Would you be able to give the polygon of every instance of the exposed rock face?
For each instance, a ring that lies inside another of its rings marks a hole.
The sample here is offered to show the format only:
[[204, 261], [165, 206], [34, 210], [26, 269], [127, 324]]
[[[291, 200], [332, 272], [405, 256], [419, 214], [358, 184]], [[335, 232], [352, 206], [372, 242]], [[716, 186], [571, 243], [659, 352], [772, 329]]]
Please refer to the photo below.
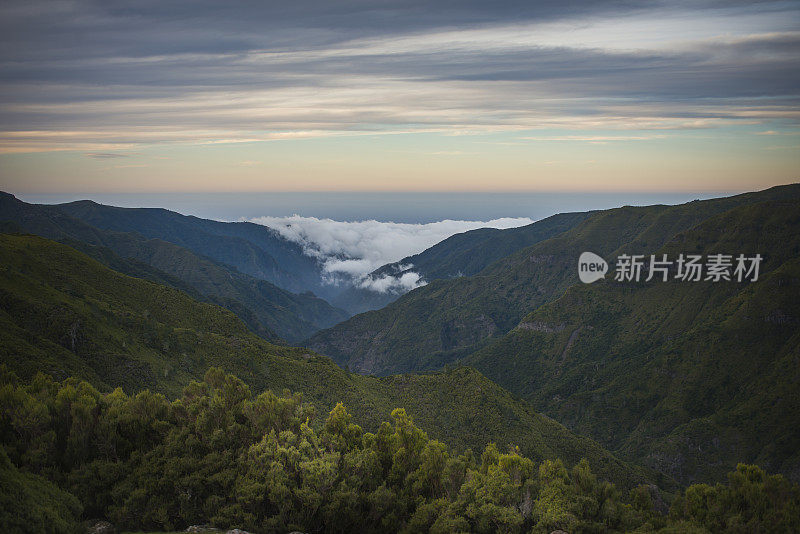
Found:
[[190, 533], [213, 533], [222, 532], [221, 530], [216, 528], [209, 525], [191, 525], [184, 531]]
[[[569, 338], [562, 352], [559, 364], [559, 366], [563, 366], [566, 359], [569, 351], [574, 344], [577, 338], [580, 333], [584, 328], [583, 326], [580, 326], [571, 333]], [[560, 374], [560, 368], [559, 371]]]

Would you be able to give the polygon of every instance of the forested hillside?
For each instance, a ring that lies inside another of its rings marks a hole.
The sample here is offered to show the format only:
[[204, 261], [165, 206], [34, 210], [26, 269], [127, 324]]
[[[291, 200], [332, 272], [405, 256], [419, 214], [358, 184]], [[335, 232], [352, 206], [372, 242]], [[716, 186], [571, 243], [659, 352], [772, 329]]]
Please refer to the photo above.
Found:
[[[561, 222], [578, 226], [496, 261], [476, 275], [432, 282], [379, 312], [363, 314], [313, 339], [339, 335], [342, 365], [384, 374], [397, 369], [426, 372], [385, 376], [355, 374], [311, 350], [284, 346], [263, 323], [293, 326], [251, 311], [276, 302], [287, 322], [304, 312], [291, 294], [172, 243], [135, 234], [95, 228], [56, 209], [27, 205], [4, 196], [4, 232], [51, 232], [64, 243], [22, 233], [0, 233], [0, 485], [22, 489], [0, 498], [1, 527], [34, 532], [44, 523], [54, 532], [71, 532], [79, 520], [100, 516], [129, 529], [181, 529], [200, 522], [261, 532], [306, 531], [565, 532], [787, 532], [800, 527], [800, 437], [796, 423], [800, 408], [800, 187], [793, 186], [702, 203], [609, 210]], [[577, 256], [589, 249], [611, 262], [620, 254], [762, 254], [757, 281], [615, 281], [612, 273], [590, 285], [575, 283]], [[429, 258], [456, 258], [443, 249]], [[435, 344], [425, 337], [439, 329]]]
[[576, 431], [591, 436], [614, 451], [685, 481], [718, 479], [738, 461], [752, 461], [800, 480], [800, 433], [796, 424], [800, 408], [800, 203], [775, 201], [743, 206], [717, 216], [653, 249], [655, 255], [677, 258], [680, 253], [702, 254], [731, 253], [764, 256], [758, 280], [751, 283], [732, 281], [709, 282], [657, 281], [636, 284], [615, 281], [612, 276], [593, 284], [574, 286], [562, 297], [526, 316], [516, 329], [463, 361]]
[[442, 241], [420, 253], [384, 266], [371, 274], [376, 277], [386, 274], [397, 275], [409, 271], [417, 272], [425, 281], [475, 275], [489, 265], [519, 250], [550, 238], [574, 227], [588, 217], [590, 212], [557, 214], [525, 226], [505, 229], [485, 228], [472, 230], [454, 235]]
[[542, 242], [518, 251], [492, 264], [476, 275], [448, 280], [438, 280], [408, 293], [383, 309], [361, 314], [311, 337], [306, 343], [309, 347], [331, 357], [338, 363], [360, 373], [381, 374], [435, 369], [464, 357], [482, 346], [494, 337], [500, 337], [515, 327], [526, 314], [559, 297], [571, 286], [578, 283], [576, 265], [578, 256], [587, 249], [608, 258], [623, 253], [650, 254], [675, 236], [707, 219], [741, 205], [770, 200], [799, 201], [800, 185], [776, 187], [759, 192], [671, 206], [625, 207], [597, 212], [572, 229]]
[[72, 379], [59, 383], [41, 374], [25, 385], [7, 371], [0, 374], [0, 516], [6, 529], [26, 531], [75, 532], [79, 517], [106, 517], [124, 529], [181, 529], [198, 524], [245, 528], [253, 532], [287, 532], [299, 529], [308, 532], [553, 532], [556, 528], [572, 532], [698, 532], [737, 529], [750, 532], [788, 532], [800, 528], [800, 488], [779, 476], [770, 477], [757, 467], [741, 465], [731, 474], [727, 485], [690, 487], [675, 499], [667, 517], [657, 510], [666, 506], [652, 487], [639, 486], [626, 493], [596, 477], [585, 460], [568, 470], [560, 460], [531, 461], [514, 450], [503, 450], [490, 443], [481, 453], [456, 454], [445, 444], [430, 438], [399, 408], [373, 433], [362, 431], [341, 403], [326, 414], [318, 414], [299, 395], [264, 393], [256, 395], [239, 379], [212, 367], [201, 382], [192, 381], [175, 401], [146, 391], [130, 396], [119, 389], [104, 395], [85, 382]]
[[246, 222], [227, 223], [187, 216], [161, 208], [123, 208], [103, 205], [90, 201], [79, 201], [53, 206], [66, 214], [101, 229], [125, 232], [136, 232], [148, 238], [161, 239], [181, 246], [222, 263], [234, 266], [241, 272], [270, 282], [282, 288], [295, 292], [305, 291], [320, 284], [320, 268], [315, 259], [305, 255], [299, 245], [283, 238], [275, 231], [262, 225]]
[[[686, 484], [698, 480], [719, 480], [740, 461], [755, 462], [800, 480], [800, 439], [795, 422], [800, 412], [798, 347], [800, 343], [798, 263], [800, 256], [800, 203], [795, 196], [800, 188], [793, 186], [742, 196], [670, 207], [624, 208], [599, 212], [571, 231], [507, 257], [473, 277], [435, 283], [411, 293], [382, 311], [360, 315], [311, 339], [311, 346], [358, 371], [387, 372], [433, 368], [447, 363], [471, 366], [580, 434], [589, 435], [624, 458], [647, 465]], [[613, 282], [614, 258], [625, 253], [677, 257], [680, 253], [707, 255], [716, 253], [762, 255], [761, 278], [753, 284], [674, 281], [627, 284]], [[586, 249], [602, 255], [613, 265], [605, 280], [588, 286], [575, 282], [577, 257]], [[460, 339], [464, 346], [436, 353], [447, 340]], [[530, 315], [517, 317], [525, 301]], [[327, 350], [335, 340], [336, 351]]]
[[74, 375], [105, 391], [121, 386], [130, 394], [146, 388], [175, 397], [191, 379], [201, 379], [208, 367], [216, 366], [237, 375], [255, 390], [292, 388], [325, 411], [342, 402], [350, 406], [357, 420], [366, 429], [374, 430], [393, 408], [402, 407], [436, 439], [446, 440], [452, 447], [481, 449], [492, 440], [502, 447], [514, 445], [533, 459], [558, 458], [570, 463], [586, 457], [599, 475], [626, 486], [655, 476], [619, 461], [592, 441], [576, 436], [554, 421], [540, 415], [474, 370], [466, 369], [420, 376], [408, 375], [381, 379], [346, 373], [328, 359], [305, 350], [273, 345], [253, 335], [231, 312], [210, 304], [198, 303], [180, 291], [116, 273], [68, 247], [36, 236], [0, 235], [0, 256], [3, 260], [0, 281], [0, 361], [26, 380], [40, 370], [60, 380]]
[[321, 328], [334, 325], [347, 317], [345, 312], [310, 294], [293, 294], [266, 281], [241, 273], [237, 269], [162, 239], [147, 238], [138, 233], [98, 229], [66, 214], [56, 207], [24, 203], [9, 195], [1, 194], [0, 199], [0, 220], [10, 221], [17, 229], [62, 241], [81, 250], [113, 269], [184, 290], [191, 289], [194, 295], [228, 308], [239, 316], [256, 333], [267, 339], [282, 338], [296, 343]]

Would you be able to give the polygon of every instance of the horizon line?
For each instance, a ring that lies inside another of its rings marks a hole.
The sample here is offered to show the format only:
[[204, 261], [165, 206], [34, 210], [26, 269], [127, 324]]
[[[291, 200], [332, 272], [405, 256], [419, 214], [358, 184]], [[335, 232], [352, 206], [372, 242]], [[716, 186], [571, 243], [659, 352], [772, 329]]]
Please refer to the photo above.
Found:
[[215, 195], [268, 194], [372, 194], [515, 194], [523, 193], [532, 194], [540, 193], [549, 194], [695, 194], [729, 193], [733, 194], [765, 190], [777, 187], [800, 184], [800, 178], [798, 180], [751, 188], [736, 187], [732, 188], [683, 189], [597, 188], [575, 189], [515, 189], [511, 188], [497, 189], [358, 189], [345, 189], [341, 190], [331, 189], [273, 190], [195, 190], [97, 190], [65, 191], [61, 190], [37, 191], [15, 191], [0, 189], [8, 194], [33, 196], [52, 195]]

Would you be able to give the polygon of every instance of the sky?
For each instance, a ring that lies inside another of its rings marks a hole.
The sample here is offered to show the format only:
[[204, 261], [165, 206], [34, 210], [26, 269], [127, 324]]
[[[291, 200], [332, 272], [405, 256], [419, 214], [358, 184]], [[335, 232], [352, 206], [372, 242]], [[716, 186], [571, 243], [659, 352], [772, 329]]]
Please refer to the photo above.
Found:
[[610, 1], [340, 1], [66, 1], [6, 0], [0, 4], [0, 189], [17, 194], [320, 191], [630, 191], [735, 192], [800, 181], [800, 2], [677, 1], [663, 2]]

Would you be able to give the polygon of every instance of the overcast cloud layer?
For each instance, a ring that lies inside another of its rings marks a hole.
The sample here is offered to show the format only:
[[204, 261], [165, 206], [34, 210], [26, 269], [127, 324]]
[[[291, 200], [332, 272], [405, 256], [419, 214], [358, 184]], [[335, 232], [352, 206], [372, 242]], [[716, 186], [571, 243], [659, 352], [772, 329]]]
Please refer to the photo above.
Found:
[[380, 267], [418, 253], [455, 234], [478, 228], [509, 228], [532, 224], [533, 220], [526, 218], [504, 218], [484, 222], [480, 221], [446, 220], [424, 224], [382, 222], [374, 220], [347, 222], [295, 215], [290, 217], [258, 217], [251, 221], [276, 229], [283, 237], [303, 245], [306, 254], [321, 259], [329, 283], [345, 282], [382, 292], [404, 292], [424, 284], [419, 275], [413, 272], [404, 273], [401, 277], [384, 276], [376, 279], [367, 275]]
[[104, 158], [115, 150], [156, 143], [225, 143], [273, 139], [426, 131], [457, 134], [549, 128], [692, 129], [735, 121], [776, 122], [797, 127], [800, 81], [800, 9], [796, 2], [568, 2], [401, 2], [349, 1], [343, 2], [51, 1], [11, 0], [0, 4], [0, 153], [77, 148]]

